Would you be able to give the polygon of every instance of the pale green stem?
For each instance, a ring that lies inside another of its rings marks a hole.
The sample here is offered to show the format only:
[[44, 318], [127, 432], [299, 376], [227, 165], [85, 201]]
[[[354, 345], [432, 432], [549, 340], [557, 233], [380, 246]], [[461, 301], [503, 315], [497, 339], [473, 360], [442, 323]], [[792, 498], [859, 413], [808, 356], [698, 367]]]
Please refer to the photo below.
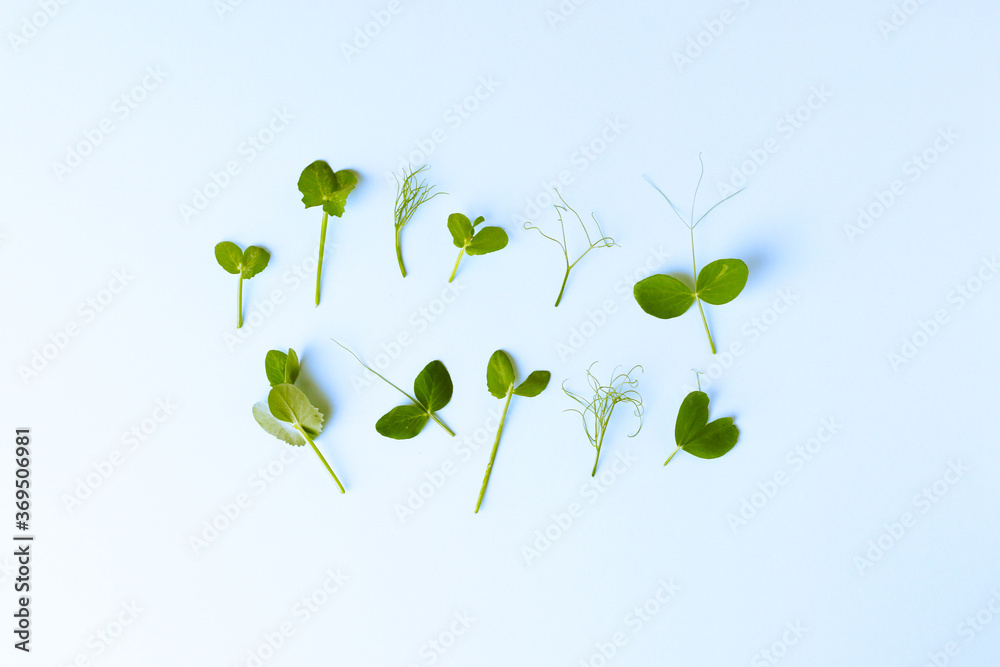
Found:
[[670, 455], [666, 461], [665, 460], [664, 466], [666, 466], [678, 451], [680, 451], [681, 447], [679, 445], [676, 450]]
[[328, 217], [328, 213], [324, 210], [321, 229], [321, 233], [317, 269], [317, 274], [315, 300], [316, 307], [320, 302], [320, 291], [322, 267], [324, 258], [325, 240], [327, 229]]
[[514, 386], [512, 383], [508, 390], [504, 407], [498, 428], [496, 439], [492, 449], [492, 451], [476, 506], [475, 513], [478, 513], [481, 504], [484, 496], [491, 473], [501, 436], [507, 412], [513, 394]]
[[335, 481], [339, 488], [341, 493], [344, 494], [345, 490], [342, 484], [310, 436], [302, 428], [297, 425], [293, 425], [296, 429], [311, 446]]
[[694, 229], [692, 226], [690, 229], [691, 238], [692, 262], [696, 287], [695, 298], [697, 302], [705, 330], [709, 341], [712, 354], [716, 354], [716, 348], [706, 319], [701, 300], [697, 295], [697, 277], [698, 275], [695, 258], [694, 239]]
[[450, 278], [448, 282], [451, 283], [454, 279], [460, 262], [465, 252], [465, 248], [464, 245], [459, 254], [452, 273]]
[[596, 447], [597, 451], [596, 453], [595, 462], [592, 472], [592, 477], [596, 477], [596, 472], [598, 465], [599, 458], [605, 432], [602, 429], [601, 435], [598, 442]]
[[405, 278], [407, 274], [403, 261], [400, 239], [400, 234], [401, 228], [396, 228], [395, 236], [396, 252], [398, 262], [401, 273], [404, 278]]
[[565, 274], [557, 299], [555, 303], [555, 307], [558, 307], [561, 301], [564, 291], [565, 287], [567, 283], [571, 268], [571, 266], [567, 265], [566, 273]]
[[453, 437], [455, 437], [455, 433], [445, 424], [432, 412], [428, 412], [428, 414], [432, 420], [433, 420], [440, 426], [448, 433]]
[[238, 289], [238, 328], [241, 328], [243, 323], [242, 308], [242, 285], [243, 279], [242, 272], [239, 278]]

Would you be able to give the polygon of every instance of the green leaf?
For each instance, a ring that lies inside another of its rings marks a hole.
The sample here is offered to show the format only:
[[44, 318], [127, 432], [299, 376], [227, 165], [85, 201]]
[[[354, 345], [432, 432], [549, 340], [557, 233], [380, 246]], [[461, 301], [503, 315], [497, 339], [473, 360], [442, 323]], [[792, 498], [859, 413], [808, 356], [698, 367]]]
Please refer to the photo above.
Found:
[[410, 439], [419, 434], [429, 419], [428, 413], [417, 405], [397, 406], [377, 420], [375, 427], [377, 432], [386, 437], [397, 439]]
[[293, 428], [274, 418], [270, 412], [267, 404], [263, 402], [259, 402], [253, 406], [252, 411], [254, 418], [257, 422], [266, 432], [287, 443], [294, 446], [303, 446], [306, 444], [304, 438]]
[[286, 382], [286, 375], [287, 355], [279, 350], [269, 350], [265, 357], [265, 370], [269, 384], [273, 387]]
[[486, 220], [483, 216], [478, 216], [472, 223], [472, 225], [473, 229], [480, 224]]
[[487, 383], [489, 392], [496, 398], [504, 398], [508, 391], [515, 381], [515, 375], [513, 365], [509, 356], [502, 350], [497, 350], [492, 354], [488, 363], [487, 374]]
[[502, 228], [493, 226], [488, 226], [480, 229], [474, 236], [466, 248], [466, 253], [470, 255], [482, 255], [500, 250], [507, 246], [508, 242], [508, 235]]
[[636, 283], [633, 290], [634, 296], [638, 304], [646, 313], [661, 319], [668, 319], [680, 316], [689, 309], [695, 300], [695, 296], [688, 286], [672, 276], [657, 274], [648, 277]]
[[215, 246], [215, 255], [218, 262], [226, 271], [232, 274], [240, 274], [243, 260], [243, 252], [237, 244], [230, 242], [221, 242]]
[[241, 274], [243, 279], [249, 279], [258, 274], [266, 268], [270, 259], [270, 255], [268, 251], [257, 246], [249, 246], [243, 253], [242, 257]]
[[445, 407], [452, 398], [453, 390], [453, 385], [450, 375], [442, 361], [435, 360], [427, 364], [414, 381], [414, 390], [415, 396], [421, 405], [429, 412], [435, 412]]
[[464, 248], [473, 234], [473, 227], [466, 215], [459, 213], [452, 213], [448, 219], [448, 228], [453, 237], [453, 242], [455, 246], [460, 248]]
[[720, 259], [707, 264], [699, 273], [696, 283], [697, 289], [697, 296], [707, 303], [713, 305], [720, 305], [730, 302], [738, 296], [745, 286], [748, 279], [748, 266], [740, 259]]
[[329, 164], [321, 160], [317, 160], [305, 168], [300, 176], [298, 183], [298, 188], [302, 194], [302, 201], [306, 208], [322, 205], [324, 212], [341, 218], [344, 211], [347, 197], [357, 184], [357, 176], [349, 170], [333, 171]]
[[698, 432], [708, 423], [709, 413], [709, 397], [703, 391], [692, 391], [684, 399], [679, 410], [675, 427], [675, 439], [677, 446], [682, 447], [691, 442]]
[[323, 416], [316, 407], [312, 405], [304, 393], [292, 384], [282, 383], [272, 388], [268, 396], [268, 406], [271, 414], [280, 421], [291, 423], [300, 427], [310, 436], [318, 436], [322, 430]]
[[730, 451], [735, 445], [739, 436], [739, 430], [734, 424], [732, 418], [727, 417], [716, 420], [708, 424], [697, 433], [691, 441], [682, 448], [689, 453], [700, 458], [707, 459], [718, 458]]
[[550, 380], [551, 375], [549, 371], [534, 371], [519, 385], [514, 390], [513, 394], [524, 397], [534, 397], [541, 393], [547, 386]]
[[293, 349], [289, 348], [286, 362], [285, 363], [283, 374], [283, 381], [290, 384], [294, 384], [297, 379], [299, 372], [299, 361], [296, 353]]

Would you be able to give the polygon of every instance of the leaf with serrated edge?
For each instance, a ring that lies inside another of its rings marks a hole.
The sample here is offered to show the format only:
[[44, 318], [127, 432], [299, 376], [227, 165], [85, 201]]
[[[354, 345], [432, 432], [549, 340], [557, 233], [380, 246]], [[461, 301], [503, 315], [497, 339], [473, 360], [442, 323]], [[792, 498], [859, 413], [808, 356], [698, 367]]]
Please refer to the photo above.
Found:
[[492, 354], [488, 363], [487, 374], [487, 383], [489, 392], [496, 398], [504, 398], [508, 391], [515, 381], [515, 374], [512, 361], [508, 355], [502, 350], [497, 350]]
[[218, 262], [223, 269], [232, 274], [240, 274], [243, 260], [243, 252], [237, 244], [230, 242], [220, 242], [215, 247], [215, 256]]
[[519, 385], [514, 390], [513, 394], [523, 397], [533, 397], [539, 395], [547, 387], [552, 374], [548, 371], [534, 371]]
[[265, 372], [270, 385], [273, 387], [287, 381], [285, 378], [285, 372], [287, 361], [287, 354], [278, 350], [269, 350], [265, 357]]
[[268, 406], [271, 413], [278, 420], [298, 425], [311, 437], [319, 435], [322, 430], [323, 416], [317, 408], [311, 404], [309, 400], [303, 392], [292, 384], [284, 383], [272, 388], [268, 396]]
[[741, 293], [747, 282], [748, 276], [748, 266], [740, 259], [720, 259], [707, 264], [699, 273], [696, 283], [698, 297], [708, 304], [717, 305], [728, 303], [734, 299]]
[[302, 446], [306, 444], [304, 439], [295, 429], [276, 419], [272, 416], [266, 403], [264, 402], [257, 402], [252, 409], [253, 416], [256, 421], [266, 432], [287, 443], [294, 446]]
[[500, 250], [507, 246], [508, 242], [508, 235], [502, 228], [493, 226], [488, 226], [480, 229], [475, 235], [466, 248], [466, 253], [470, 255], [482, 255]]
[[429, 415], [421, 407], [413, 405], [395, 407], [377, 420], [375, 427], [377, 432], [386, 437], [402, 440], [412, 438], [419, 434], [429, 420]]
[[270, 257], [270, 253], [266, 250], [257, 246], [249, 246], [244, 252], [242, 257], [241, 276], [245, 279], [249, 279], [260, 273], [267, 267]]
[[688, 310], [695, 300], [695, 296], [688, 286], [679, 280], [671, 276], [656, 274], [637, 282], [634, 286], [633, 291], [635, 299], [644, 312], [661, 319], [669, 319], [680, 316]]
[[453, 390], [453, 385], [450, 375], [442, 361], [435, 360], [427, 364], [414, 381], [414, 394], [420, 404], [430, 412], [435, 412], [445, 407], [452, 398]]

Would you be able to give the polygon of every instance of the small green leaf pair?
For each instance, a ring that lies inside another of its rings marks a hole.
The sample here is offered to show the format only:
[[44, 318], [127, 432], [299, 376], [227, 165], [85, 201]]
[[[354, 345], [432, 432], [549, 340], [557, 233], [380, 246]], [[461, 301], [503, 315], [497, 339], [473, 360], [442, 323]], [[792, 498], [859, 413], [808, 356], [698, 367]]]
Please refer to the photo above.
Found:
[[271, 388], [266, 402], [259, 402], [253, 406], [252, 413], [255, 420], [269, 434], [293, 446], [303, 446], [306, 442], [310, 445], [333, 478], [342, 493], [346, 490], [314, 442], [323, 430], [323, 415], [309, 400], [305, 393], [294, 385], [299, 373], [299, 363], [297, 355], [293, 349], [289, 349], [287, 354], [277, 350], [268, 351], [265, 358], [265, 371]]
[[242, 305], [242, 283], [244, 279], [251, 279], [267, 267], [270, 257], [269, 252], [261, 247], [251, 245], [244, 251], [237, 244], [230, 242], [221, 242], [215, 246], [215, 255], [220, 266], [229, 273], [239, 275], [238, 292], [238, 328], [242, 327], [243, 322]]
[[505, 420], [512, 396], [533, 397], [539, 395], [548, 385], [551, 375], [549, 371], [533, 371], [523, 382], [516, 386], [516, 373], [511, 358], [502, 350], [497, 350], [492, 354], [487, 366], [487, 386], [490, 393], [496, 398], [506, 398], [497, 433], [475, 510], [477, 514], [481, 504], [490, 478]]
[[453, 384], [449, 373], [443, 363], [437, 360], [428, 363], [414, 381], [414, 396], [407, 393], [366, 364], [348, 348], [334, 340], [336, 344], [349, 353], [365, 368], [404, 395], [411, 401], [411, 405], [397, 406], [377, 420], [375, 427], [377, 432], [383, 436], [399, 440], [413, 438], [421, 432], [429, 420], [433, 420], [454, 438], [455, 433], [440, 420], [435, 413], [446, 406], [451, 400], [453, 392]]
[[298, 183], [298, 188], [302, 195], [302, 201], [306, 209], [322, 205], [323, 215], [317, 266], [317, 274], [315, 304], [319, 306], [322, 267], [325, 249], [325, 239], [329, 214], [340, 218], [344, 214], [347, 197], [357, 184], [357, 177], [351, 170], [334, 171], [326, 161], [317, 160], [306, 167], [301, 174]]
[[668, 464], [675, 454], [682, 449], [698, 458], [707, 459], [718, 458], [729, 452], [736, 444], [740, 434], [731, 417], [719, 418], [709, 423], [709, 397], [703, 392], [699, 390], [688, 393], [680, 407], [675, 426], [675, 440], [677, 448], [665, 462], [664, 466]]
[[454, 245], [461, 249], [448, 283], [453, 281], [460, 262], [464, 254], [473, 255], [482, 255], [500, 250], [508, 245], [508, 236], [502, 228], [488, 225], [476, 231], [475, 228], [486, 219], [481, 215], [471, 222], [468, 217], [460, 213], [452, 213], [448, 219], [448, 228], [452, 235]]
[[690, 221], [686, 221], [673, 203], [650, 179], [646, 179], [664, 198], [677, 216], [690, 232], [692, 263], [695, 286], [693, 290], [679, 279], [666, 275], [654, 275], [637, 282], [633, 289], [634, 298], [645, 313], [661, 319], [671, 319], [684, 314], [693, 303], [697, 302], [712, 353], [717, 352], [702, 305], [702, 301], [711, 305], [723, 305], [733, 300], [741, 293], [747, 282], [749, 270], [742, 260], [733, 258], [716, 260], [708, 264], [699, 272], [695, 258], [694, 239], [694, 228], [716, 207], [741, 191], [735, 192], [714, 205], [695, 222], [693, 215], [697, 194], [704, 172], [704, 166], [702, 161], [701, 172], [692, 203]]

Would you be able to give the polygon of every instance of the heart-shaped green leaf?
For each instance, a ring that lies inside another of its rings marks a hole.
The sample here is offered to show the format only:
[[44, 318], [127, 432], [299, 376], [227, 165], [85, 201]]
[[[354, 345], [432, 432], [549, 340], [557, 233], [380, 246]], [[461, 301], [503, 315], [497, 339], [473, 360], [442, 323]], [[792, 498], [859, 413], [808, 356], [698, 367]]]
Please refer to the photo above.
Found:
[[305, 445], [305, 440], [295, 429], [276, 419], [271, 414], [267, 404], [263, 402], [259, 402], [253, 406], [252, 411], [254, 418], [257, 422], [266, 432], [287, 443], [294, 446], [301, 446]]
[[268, 407], [272, 415], [277, 419], [300, 427], [313, 438], [321, 433], [323, 426], [323, 416], [316, 407], [312, 405], [304, 393], [292, 384], [282, 383], [272, 388], [268, 396]]
[[720, 457], [730, 451], [736, 445], [739, 435], [739, 431], [730, 417], [725, 417], [710, 422], [695, 435], [693, 439], [684, 445], [683, 449], [694, 456], [705, 459], [711, 459]]
[[455, 246], [460, 248], [464, 248], [473, 234], [473, 226], [466, 215], [459, 213], [452, 213], [448, 219], [448, 228], [453, 237], [453, 242]]
[[286, 380], [285, 371], [287, 363], [287, 354], [278, 350], [269, 350], [265, 357], [265, 370], [269, 384], [273, 387], [288, 381]]
[[284, 382], [291, 384], [294, 384], [299, 374], [299, 361], [296, 353], [293, 349], [289, 348], [283, 372]]
[[405, 405], [394, 408], [380, 418], [376, 423], [375, 427], [377, 432], [386, 437], [397, 439], [410, 439], [419, 434], [429, 419], [429, 414], [417, 405]]
[[707, 264], [699, 273], [696, 283], [698, 297], [707, 303], [713, 305], [720, 305], [730, 302], [738, 296], [745, 286], [748, 279], [748, 267], [741, 259], [720, 259]]
[[298, 188], [302, 194], [302, 201], [306, 208], [321, 205], [326, 213], [339, 217], [343, 214], [347, 197], [357, 184], [357, 176], [349, 170], [333, 171], [329, 164], [321, 160], [317, 160], [305, 168], [300, 176], [298, 183]]
[[220, 242], [215, 247], [215, 255], [218, 262], [226, 271], [232, 274], [240, 274], [243, 261], [243, 252], [237, 244], [230, 242]]
[[635, 300], [646, 313], [661, 319], [668, 319], [680, 316], [689, 309], [695, 300], [695, 296], [688, 286], [672, 276], [657, 274], [648, 277], [636, 283], [633, 289]]
[[513, 394], [524, 397], [534, 397], [541, 393], [547, 386], [550, 380], [551, 375], [549, 371], [534, 371], [519, 385], [514, 390]]
[[249, 246], [243, 253], [242, 257], [241, 276], [245, 279], [250, 279], [262, 271], [267, 267], [270, 257], [268, 250], [255, 246]]
[[470, 255], [481, 255], [497, 251], [503, 249], [508, 243], [508, 235], [502, 228], [493, 226], [486, 226], [477, 231], [471, 241], [466, 248], [466, 253]]
[[698, 433], [707, 425], [709, 417], [709, 397], [703, 391], [692, 391], [685, 398], [680, 407], [675, 426], [675, 439], [677, 446], [682, 447], [693, 440]]
[[414, 381], [414, 392], [417, 399], [428, 411], [435, 412], [446, 406], [451, 399], [453, 391], [453, 386], [451, 378], [445, 366], [441, 361], [436, 360], [427, 364]]
[[501, 350], [497, 350], [492, 354], [488, 363], [487, 374], [487, 383], [489, 392], [496, 398], [504, 398], [508, 391], [515, 381], [515, 374], [512, 361], [505, 351]]

